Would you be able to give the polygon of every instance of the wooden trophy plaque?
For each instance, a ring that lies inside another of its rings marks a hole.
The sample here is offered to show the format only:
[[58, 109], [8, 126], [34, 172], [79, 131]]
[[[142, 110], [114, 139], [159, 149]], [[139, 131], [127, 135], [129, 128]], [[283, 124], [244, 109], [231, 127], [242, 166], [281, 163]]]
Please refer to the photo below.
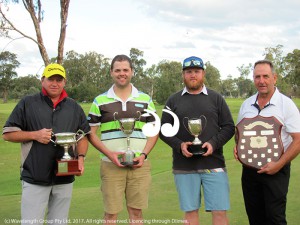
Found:
[[263, 166], [269, 162], [274, 161], [278, 161], [282, 155], [284, 151], [284, 149], [281, 138], [281, 129], [283, 125], [274, 117], [263, 117], [259, 115], [253, 118], [245, 118], [240, 121], [236, 126], [236, 135], [237, 153], [239, 161], [244, 165], [259, 170]]

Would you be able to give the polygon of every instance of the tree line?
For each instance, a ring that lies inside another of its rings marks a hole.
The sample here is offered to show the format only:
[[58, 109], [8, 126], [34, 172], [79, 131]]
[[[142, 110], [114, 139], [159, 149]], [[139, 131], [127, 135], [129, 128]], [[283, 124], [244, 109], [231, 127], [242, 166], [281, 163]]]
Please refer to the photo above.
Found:
[[[25, 0], [21, 1], [17, 0], [5, 0], [0, 2], [0, 37], [12, 39], [9, 43], [20, 38], [26, 38], [34, 42], [38, 48], [45, 65], [55, 62], [61, 64], [65, 67], [68, 78], [66, 89], [69, 96], [81, 102], [86, 101], [92, 101], [94, 97], [108, 89], [112, 83], [109, 72], [110, 68], [110, 59], [96, 52], [89, 52], [84, 54], [80, 54], [74, 51], [70, 51], [64, 54], [64, 47], [70, 0], [61, 0], [57, 10], [60, 10], [60, 19], [57, 52], [57, 56], [50, 59], [44, 41], [41, 28], [45, 11], [42, 0]], [[133, 62], [134, 68], [133, 84], [140, 90], [150, 95], [159, 104], [164, 104], [168, 97], [175, 92], [183, 88], [181, 73], [181, 62], [162, 60], [157, 65], [153, 65], [149, 68], [145, 68], [146, 62], [143, 58], [144, 52], [132, 47], [129, 54]], [[39, 78], [36, 74], [20, 75], [15, 73], [20, 64], [16, 54], [4, 50], [0, 54], [0, 92], [5, 103], [8, 99], [18, 99], [25, 95], [34, 93], [40, 90], [40, 82]], [[296, 49], [286, 55], [283, 55], [283, 45], [276, 45], [278, 46], [265, 48], [263, 55], [265, 59], [271, 60], [274, 64], [278, 77], [277, 86], [281, 92], [289, 96], [300, 96], [300, 50]], [[234, 78], [229, 74], [225, 80], [222, 80], [218, 69], [211, 64], [211, 62], [206, 62], [206, 86], [219, 92], [225, 97], [242, 98], [248, 97], [256, 92], [252, 79], [253, 64], [237, 66], [240, 74], [238, 78]], [[14, 4], [20, 4], [24, 5], [24, 9], [30, 16], [35, 33], [35, 37], [28, 35], [26, 30], [21, 27], [17, 27], [14, 22], [15, 16], [8, 17], [8, 12], [12, 9]], [[21, 35], [21, 37], [15, 38], [15, 34]]]
[[[80, 54], [74, 51], [69, 51], [66, 54], [62, 64], [65, 67], [67, 75], [67, 82], [66, 89], [70, 97], [80, 102], [90, 102], [99, 94], [108, 90], [112, 83], [110, 75], [110, 59], [96, 52], [89, 52], [84, 54]], [[145, 68], [146, 62], [143, 58], [143, 51], [131, 47], [129, 55], [133, 62], [134, 69], [133, 84], [140, 90], [152, 96], [153, 100], [159, 104], [164, 104], [169, 96], [183, 88], [182, 75], [181, 77], [182, 67], [181, 62], [163, 60], [156, 65], [153, 65], [149, 68]], [[20, 64], [17, 59], [17, 55], [8, 51], [0, 52], [0, 89], [4, 103], [9, 99], [19, 99], [26, 95], [38, 92], [41, 88], [39, 76], [35, 74], [29, 74], [26, 76], [18, 76], [16, 70]], [[271, 60], [274, 64], [278, 78], [277, 87], [285, 94], [289, 96], [300, 96], [299, 86], [300, 84], [300, 50], [296, 49], [284, 57], [282, 51], [283, 45], [278, 45], [275, 47], [266, 48], [263, 54], [265, 59]], [[205, 65], [206, 75], [205, 82], [206, 86], [219, 92], [225, 97], [238, 98], [244, 98], [250, 96], [256, 92], [252, 79], [252, 74], [253, 66], [251, 63], [237, 67], [240, 73], [240, 77], [234, 78], [229, 74], [225, 80], [222, 80], [219, 70], [207, 61]], [[56, 62], [56, 58], [52, 58], [50, 62]]]

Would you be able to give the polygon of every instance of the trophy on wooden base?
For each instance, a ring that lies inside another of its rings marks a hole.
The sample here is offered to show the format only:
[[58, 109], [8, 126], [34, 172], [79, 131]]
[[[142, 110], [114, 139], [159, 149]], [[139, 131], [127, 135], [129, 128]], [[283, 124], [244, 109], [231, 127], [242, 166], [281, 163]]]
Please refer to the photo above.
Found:
[[82, 130], [78, 130], [76, 133], [69, 132], [57, 133], [52, 135], [55, 137], [55, 140], [50, 139], [50, 141], [54, 143], [55, 145], [59, 145], [63, 147], [64, 149], [64, 153], [63, 157], [59, 160], [57, 160], [57, 169], [56, 176], [61, 176], [78, 175], [82, 172], [79, 171], [78, 165], [78, 161], [77, 159], [70, 156], [68, 152], [71, 146], [73, 151], [75, 158], [77, 154], [76, 151], [76, 143], [83, 138], [85, 134]]
[[[189, 146], [188, 149], [193, 155], [201, 155], [207, 152], [207, 148], [202, 148], [203, 143], [202, 142], [198, 137], [202, 132], [205, 127], [206, 127], [207, 121], [206, 117], [203, 115], [202, 114], [199, 118], [195, 118], [189, 119], [188, 117], [184, 117], [183, 120], [183, 124], [186, 129], [189, 133], [195, 137], [196, 138], [192, 141], [192, 145]], [[205, 120], [204, 127], [201, 119], [202, 117], [204, 122]], [[186, 127], [185, 122], [186, 120], [187, 122], [188, 128]]]
[[127, 148], [124, 154], [120, 155], [120, 157], [119, 159], [121, 164], [127, 166], [132, 166], [136, 164], [138, 164], [139, 163], [132, 160], [135, 158], [135, 154], [134, 151], [131, 150], [130, 145], [130, 136], [134, 130], [136, 120], [139, 120], [141, 115], [139, 111], [136, 113], [140, 116], [137, 118], [123, 118], [117, 119], [115, 115], [119, 113], [115, 111], [114, 116], [114, 120], [119, 122], [121, 131], [126, 135], [127, 140]]

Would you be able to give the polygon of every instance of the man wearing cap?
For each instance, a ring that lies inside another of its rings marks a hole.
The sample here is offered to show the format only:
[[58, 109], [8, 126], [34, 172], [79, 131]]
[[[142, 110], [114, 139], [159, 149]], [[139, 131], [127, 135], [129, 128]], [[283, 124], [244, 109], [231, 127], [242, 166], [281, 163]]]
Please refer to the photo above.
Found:
[[[53, 224], [67, 224], [73, 186], [74, 176], [56, 176], [55, 172], [56, 168], [56, 160], [61, 159], [64, 153], [63, 148], [50, 142], [51, 137], [53, 133], [70, 132], [76, 133], [79, 129], [87, 133], [91, 131], [85, 115], [81, 107], [73, 99], [69, 98], [64, 88], [66, 83], [66, 75], [65, 70], [60, 64], [49, 64], [45, 69], [41, 81], [42, 87], [42, 91], [38, 94], [27, 96], [21, 99], [12, 112], [5, 124], [3, 130], [3, 140], [21, 143], [22, 158], [21, 163], [22, 197], [21, 204], [21, 216], [22, 224], [44, 224], [44, 220], [46, 209], [47, 213], [46, 220]], [[84, 169], [84, 157], [88, 148], [88, 142], [85, 136], [77, 144], [79, 170], [83, 173]]]
[[[199, 225], [199, 209], [201, 205], [201, 187], [202, 185], [205, 204], [205, 209], [212, 212], [212, 221], [214, 225], [225, 225], [229, 224], [226, 213], [230, 206], [229, 197], [229, 185], [223, 153], [223, 147], [231, 138], [234, 134], [235, 128], [233, 120], [228, 106], [222, 96], [216, 92], [207, 88], [204, 84], [205, 71], [202, 59], [198, 57], [192, 56], [183, 60], [183, 67], [182, 76], [185, 88], [169, 97], [166, 103], [165, 109], [170, 110], [178, 117], [180, 124], [178, 133], [172, 137], [167, 137], [160, 133], [160, 138], [172, 148], [173, 152], [173, 170], [174, 178], [179, 198], [181, 210], [185, 212], [185, 224], [195, 225]], [[195, 138], [188, 129], [187, 121], [183, 118], [193, 119], [202, 118], [202, 131], [199, 137], [203, 144], [202, 148], [206, 150], [204, 154], [195, 151], [195, 146], [192, 146], [192, 142]], [[162, 125], [166, 123], [173, 124], [175, 119], [169, 113], [163, 112], [161, 121]]]

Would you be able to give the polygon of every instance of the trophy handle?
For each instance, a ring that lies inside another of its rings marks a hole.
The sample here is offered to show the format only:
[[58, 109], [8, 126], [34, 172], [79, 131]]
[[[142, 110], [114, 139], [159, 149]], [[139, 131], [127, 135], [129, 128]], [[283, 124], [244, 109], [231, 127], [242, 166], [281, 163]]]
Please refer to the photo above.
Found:
[[190, 135], [191, 134], [193, 136], [194, 136], [189, 130], [186, 126], [185, 123], [185, 121], [188, 121], [190, 119], [188, 117], [184, 117], [183, 120], [183, 125]]
[[51, 139], [56, 136], [55, 135], [52, 131], [51, 133], [51, 135], [50, 142], [51, 140], [52, 144], [53, 142], [56, 147], [56, 142], [53, 140]]
[[78, 137], [76, 141], [77, 142], [82, 139], [85, 135], [84, 131], [83, 131], [79, 129], [76, 133], [75, 136]]
[[116, 114], [118, 114], [118, 112], [114, 112], [113, 114], [114, 120], [115, 121], [119, 120], [116, 118]]
[[118, 116], [118, 112], [114, 112], [113, 115], [113, 116], [115, 123], [117, 129], [119, 124], [120, 126], [120, 124], [116, 122], [119, 121], [116, 117], [117, 114]]
[[139, 111], [137, 111], [138, 116], [139, 117], [134, 120], [140, 121], [141, 116], [141, 112]]
[[202, 126], [202, 130], [204, 130], [207, 124], [207, 118], [203, 115], [202, 115], [198, 118], [202, 119], [200, 118], [204, 118], [205, 124], [204, 122], [204, 126]]

